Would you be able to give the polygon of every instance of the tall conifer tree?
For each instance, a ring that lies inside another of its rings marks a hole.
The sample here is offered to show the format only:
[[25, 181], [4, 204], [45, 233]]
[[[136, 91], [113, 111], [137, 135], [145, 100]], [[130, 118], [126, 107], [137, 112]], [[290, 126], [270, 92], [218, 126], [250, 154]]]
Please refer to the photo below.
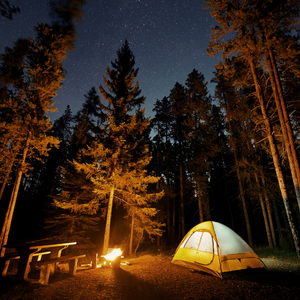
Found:
[[[105, 91], [101, 85], [98, 89], [109, 105], [102, 104], [102, 118], [105, 114], [105, 122], [101, 125], [93, 143], [81, 149], [80, 154], [71, 164], [77, 171], [89, 180], [93, 187], [90, 191], [98, 205], [103, 202], [108, 205], [105, 209], [106, 221], [105, 233], [102, 252], [106, 255], [108, 248], [113, 204], [122, 204], [133, 219], [137, 209], [140, 217], [144, 215], [144, 219], [150, 221], [145, 217], [156, 215], [156, 210], [150, 206], [151, 202], [157, 202], [163, 193], [154, 193], [150, 194], [147, 190], [149, 184], [155, 183], [160, 179], [147, 174], [146, 169], [151, 158], [147, 146], [145, 136], [149, 120], [144, 118], [144, 109], [140, 108], [144, 104], [145, 97], [140, 96], [141, 91], [137, 82], [134, 81], [139, 69], [134, 69], [135, 60], [127, 41], [117, 53], [118, 58], [111, 64], [113, 69], [107, 68], [108, 79], [104, 77], [104, 81], [109, 91]], [[150, 234], [161, 234], [159, 229], [162, 225], [154, 221], [143, 228]], [[69, 200], [64, 208], [71, 209], [77, 209], [77, 204]], [[151, 232], [150, 227], [154, 229]]]
[[[17, 153], [19, 153], [21, 160], [17, 162], [18, 168], [16, 175], [13, 192], [1, 234], [1, 244], [7, 241], [11, 221], [22, 175], [28, 168], [28, 164], [25, 160], [40, 155], [47, 155], [50, 148], [49, 145], [58, 145], [58, 141], [56, 138], [46, 135], [52, 126], [50, 122], [49, 118], [46, 114], [53, 111], [53, 102], [52, 97], [56, 95], [56, 91], [60, 87], [63, 76], [62, 64], [66, 54], [66, 50], [63, 39], [59, 36], [54, 34], [49, 26], [44, 24], [35, 28], [37, 33], [36, 40], [29, 39], [25, 40], [19, 40], [13, 49], [6, 49], [6, 53], [1, 58], [1, 89], [5, 92], [7, 97], [1, 100], [1, 109], [5, 110], [7, 113], [2, 116], [0, 127], [8, 134], [4, 138], [3, 147], [6, 147], [8, 140], [12, 147], [17, 147]], [[16, 128], [18, 133], [16, 136]]]
[[[120, 181], [120, 189], [118, 181], [114, 180], [110, 188], [109, 207], [107, 215], [107, 222], [103, 248], [103, 254], [107, 251], [109, 235], [109, 224], [111, 216], [111, 208], [114, 197], [130, 203], [129, 207], [136, 206], [138, 209], [140, 205], [145, 207], [149, 205], [149, 201], [157, 201], [163, 194], [157, 194], [148, 195], [147, 190], [148, 184], [157, 182], [159, 179], [146, 174], [146, 168], [150, 161], [146, 136], [149, 120], [144, 117], [145, 109], [141, 108], [146, 98], [141, 94], [138, 81], [134, 82], [138, 74], [138, 69], [134, 69], [135, 63], [135, 58], [130, 48], [126, 39], [121, 49], [117, 51], [117, 59], [111, 63], [112, 70], [108, 66], [106, 71], [108, 78], [103, 78], [105, 84], [109, 90], [108, 92], [100, 85], [99, 89], [101, 94], [108, 103], [104, 109], [107, 113], [109, 126], [104, 141], [105, 148], [115, 151], [111, 159], [111, 165], [109, 169], [108, 178], [121, 175], [129, 182], [126, 188], [126, 181]], [[159, 224], [153, 221], [153, 227], [157, 227]], [[130, 209], [129, 213], [133, 215], [134, 210]], [[132, 195], [129, 199], [126, 195]], [[117, 195], [120, 191], [120, 196]]]
[[[220, 26], [216, 26], [213, 30], [212, 40], [209, 46], [209, 53], [213, 55], [222, 51], [224, 60], [228, 57], [236, 53], [241, 54], [239, 58], [244, 60], [249, 64], [256, 91], [256, 95], [259, 101], [266, 129], [274, 163], [275, 169], [292, 235], [294, 240], [295, 248], [298, 255], [300, 258], [300, 237], [294, 222], [290, 207], [288, 194], [285, 181], [280, 163], [276, 141], [273, 132], [266, 104], [265, 96], [263, 92], [260, 77], [258, 76], [259, 64], [263, 62], [263, 59], [269, 60], [269, 57], [264, 57], [265, 53], [272, 57], [269, 47], [273, 44], [271, 40], [264, 40], [264, 38], [270, 38], [270, 34], [275, 34], [271, 37], [276, 41], [276, 36], [282, 35], [285, 31], [289, 31], [299, 18], [298, 0], [276, 2], [270, 1], [232, 1], [226, 2], [218, 0], [206, 0], [208, 7], [211, 11], [212, 16], [216, 18]], [[277, 109], [289, 162], [291, 172], [299, 208], [300, 208], [300, 195], [299, 184], [295, 168], [297, 157], [293, 157], [291, 150], [292, 144], [292, 136], [289, 141], [286, 125], [288, 121], [283, 115], [284, 103], [278, 99], [279, 86], [271, 82], [274, 87], [273, 88]], [[270, 63], [269, 71], [270, 73], [278, 71]], [[230, 32], [230, 38], [227, 40], [223, 38]], [[272, 81], [276, 81], [273, 77]]]
[[185, 108], [187, 112], [185, 123], [185, 136], [190, 144], [189, 161], [188, 168], [196, 184], [197, 196], [200, 222], [204, 222], [204, 214], [206, 219], [210, 219], [209, 198], [208, 199], [209, 174], [213, 157], [217, 155], [218, 149], [216, 141], [217, 136], [212, 127], [212, 110], [211, 99], [208, 94], [207, 85], [203, 75], [194, 69], [188, 76], [186, 83], [186, 103]]
[[179, 183], [179, 190], [180, 212], [179, 216], [180, 220], [179, 225], [180, 228], [179, 237], [182, 238], [186, 235], [185, 227], [185, 211], [184, 188], [184, 182], [186, 171], [186, 154], [184, 150], [186, 149], [186, 139], [184, 135], [185, 127], [185, 120], [187, 113], [185, 109], [186, 99], [186, 95], [184, 86], [180, 83], [176, 82], [173, 88], [170, 93], [169, 98], [171, 105], [170, 105], [173, 118], [173, 138], [176, 151], [176, 163], [178, 175]]
[[[60, 238], [68, 237], [87, 244], [92, 235], [99, 230], [98, 225], [99, 218], [98, 214], [99, 202], [95, 193], [93, 193], [93, 187], [89, 177], [81, 172], [77, 172], [72, 162], [73, 158], [84, 164], [92, 161], [86, 156], [81, 157], [80, 153], [83, 149], [87, 149], [88, 145], [92, 145], [95, 138], [94, 132], [96, 120], [92, 118], [99, 109], [99, 102], [94, 103], [95, 105], [91, 107], [91, 97], [86, 97], [83, 107], [78, 113], [76, 117], [77, 121], [69, 142], [68, 153], [68, 162], [60, 166], [59, 174], [60, 178], [60, 183], [55, 194], [52, 195], [54, 206], [59, 208], [59, 210], [54, 210], [47, 220], [47, 229], [51, 230]], [[60, 214], [56, 212], [64, 211]], [[63, 225], [64, 230], [61, 229]]]
[[[1, 234], [0, 239], [0, 246], [2, 246], [7, 240], [22, 175], [28, 168], [28, 159], [40, 155], [47, 155], [52, 145], [57, 146], [59, 141], [46, 133], [53, 127], [47, 114], [54, 111], [52, 97], [56, 96], [56, 91], [60, 88], [61, 82], [64, 78], [62, 67], [63, 61], [66, 57], [66, 49], [71, 49], [70, 45], [74, 42], [74, 34], [71, 42], [67, 42], [71, 31], [75, 32], [75, 26], [73, 21], [82, 13], [81, 8], [85, 0], [68, 0], [70, 6], [63, 8], [63, 15], [69, 15], [68, 26], [69, 30], [62, 35], [62, 28], [59, 26], [51, 27], [45, 24], [38, 25], [35, 29], [37, 33], [36, 39], [21, 39], [16, 42], [14, 48], [6, 48], [5, 54], [1, 56], [0, 84], [1, 100], [0, 105], [5, 114], [1, 115], [0, 131], [7, 133], [1, 143], [4, 148], [9, 144], [16, 150], [10, 158], [16, 159], [16, 153], [20, 159], [14, 161], [17, 167], [14, 186]], [[5, 254], [2, 248], [1, 255]], [[18, 132], [17, 136], [14, 132]]]

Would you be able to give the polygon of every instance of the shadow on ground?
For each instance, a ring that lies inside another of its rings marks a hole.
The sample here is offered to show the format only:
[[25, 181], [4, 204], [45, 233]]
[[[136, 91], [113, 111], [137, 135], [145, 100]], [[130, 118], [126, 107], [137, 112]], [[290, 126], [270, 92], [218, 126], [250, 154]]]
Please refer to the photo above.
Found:
[[253, 270], [255, 269], [244, 272], [234, 273], [224, 277], [225, 280], [244, 281], [256, 283], [261, 284], [270, 284], [284, 286], [291, 288], [295, 287], [299, 288], [300, 277], [300, 273], [285, 272], [279, 271], [269, 271], [265, 269], [259, 270]]
[[122, 299], [134, 299], [139, 300], [139, 299], [143, 300], [154, 299], [173, 299], [172, 295], [168, 295], [168, 294], [158, 290], [154, 284], [147, 282], [142, 279], [135, 276], [125, 270], [121, 268], [117, 268], [115, 269], [111, 269], [111, 277], [109, 283], [111, 286], [107, 286], [107, 282], [103, 281], [97, 285], [97, 290], [101, 293], [105, 292], [107, 294], [110, 288], [115, 290], [112, 291], [114, 295], [119, 294]]

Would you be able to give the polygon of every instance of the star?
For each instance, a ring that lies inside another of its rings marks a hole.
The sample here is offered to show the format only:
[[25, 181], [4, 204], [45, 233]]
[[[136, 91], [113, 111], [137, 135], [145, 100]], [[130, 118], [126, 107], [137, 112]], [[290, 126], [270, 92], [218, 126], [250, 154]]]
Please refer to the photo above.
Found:
[[[51, 114], [50, 119], [54, 120], [63, 114], [68, 104], [74, 114], [80, 109], [84, 100], [84, 96], [90, 88], [94, 87], [98, 90], [99, 85], [103, 83], [102, 77], [106, 74], [106, 68], [116, 57], [117, 50], [120, 49], [125, 39], [129, 40], [129, 45], [135, 56], [136, 68], [139, 68], [138, 80], [142, 93], [146, 98], [146, 116], [152, 116], [153, 102], [168, 95], [176, 82], [184, 83], [189, 73], [195, 68], [202, 71], [208, 83], [211, 79], [218, 59], [209, 59], [205, 51], [208, 45], [210, 30], [215, 24], [208, 11], [202, 8], [206, 2], [197, 0], [166, 0], [158, 1], [136, 0], [125, 1], [109, 0], [88, 0], [84, 9], [85, 16], [78, 26], [77, 31], [78, 37], [75, 44], [75, 49], [69, 53], [64, 65], [66, 73], [62, 88], [58, 92], [54, 99], [58, 112]], [[34, 37], [33, 27], [42, 22], [50, 22], [48, 4], [37, 0], [15, 0], [14, 5], [21, 7], [21, 14], [17, 16], [12, 21], [1, 19], [2, 37], [0, 41], [0, 49], [3, 54], [5, 45], [11, 47], [18, 38]], [[209, 89], [213, 93], [213, 85], [209, 83]]]

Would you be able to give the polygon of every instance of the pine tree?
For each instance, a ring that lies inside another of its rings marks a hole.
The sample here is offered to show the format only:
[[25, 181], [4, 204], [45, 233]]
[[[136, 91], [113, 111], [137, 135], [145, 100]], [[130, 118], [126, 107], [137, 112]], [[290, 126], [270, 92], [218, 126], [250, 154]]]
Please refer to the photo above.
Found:
[[[151, 176], [146, 176], [144, 168], [149, 164], [150, 158], [147, 148], [147, 132], [149, 120], [144, 118], [144, 114], [145, 110], [141, 108], [145, 100], [145, 96], [140, 96], [141, 92], [138, 81], [134, 82], [139, 70], [134, 68], [135, 64], [135, 58], [126, 39], [121, 49], [117, 51], [117, 59], [111, 63], [112, 69], [108, 67], [106, 72], [109, 79], [103, 77], [104, 82], [109, 90], [108, 93], [100, 84], [99, 88], [101, 95], [109, 104], [103, 108], [107, 112], [108, 122], [108, 126], [106, 135], [103, 141], [105, 148], [115, 151], [117, 158], [112, 161], [108, 178], [114, 173], [117, 165], [121, 163], [122, 167], [118, 172], [129, 173], [136, 169], [138, 175], [133, 176], [133, 181], [140, 177], [140, 181], [144, 181], [143, 186], [139, 186], [137, 181], [135, 184], [136, 193], [147, 202], [153, 197], [158, 200], [162, 195], [148, 197], [145, 189], [150, 183], [157, 182], [159, 179]], [[116, 184], [114, 180], [114, 184], [110, 188], [109, 208], [107, 215], [107, 222], [103, 248], [103, 253], [106, 253], [108, 244], [112, 202], [114, 197], [119, 191], [114, 189]], [[116, 198], [124, 199], [125, 195], [123, 192], [121, 196]], [[135, 197], [136, 201], [143, 201]], [[128, 192], [134, 194], [134, 190]], [[120, 135], [122, 140], [118, 141]], [[125, 152], [120, 147], [124, 148]]]
[[[151, 202], [157, 202], [163, 193], [149, 193], [147, 189], [148, 185], [157, 182], [158, 178], [148, 175], [146, 169], [151, 158], [147, 147], [145, 135], [148, 125], [148, 119], [144, 119], [144, 111], [141, 107], [146, 97], [141, 97], [138, 82], [133, 83], [139, 69], [134, 69], [135, 59], [126, 40], [123, 46], [117, 53], [118, 57], [112, 64], [112, 69], [107, 68], [108, 79], [104, 78], [104, 82], [108, 88], [108, 93], [101, 85], [99, 89], [101, 94], [108, 103], [108, 105], [101, 104], [101, 123], [91, 143], [86, 143], [80, 147], [79, 156], [70, 163], [70, 167], [76, 169], [77, 175], [85, 178], [86, 184], [75, 182], [76, 188], [86, 189], [87, 195], [92, 200], [88, 203], [78, 203], [81, 199], [79, 194], [76, 201], [73, 195], [60, 203], [54, 202], [61, 208], [73, 210], [78, 210], [88, 206], [97, 209], [101, 202], [109, 206], [103, 210], [106, 217], [106, 223], [103, 247], [103, 254], [107, 253], [109, 243], [110, 227], [113, 203], [117, 205], [122, 204], [127, 210], [129, 214], [133, 213], [131, 207], [135, 207], [142, 216], [155, 215], [156, 210], [149, 206]], [[162, 225], [152, 221], [152, 228], [158, 228]], [[88, 129], [88, 117], [85, 125]], [[147, 212], [141, 214], [142, 209]], [[86, 106], [84, 110], [87, 113]]]
[[[61, 184], [59, 194], [53, 196], [55, 206], [62, 208], [70, 208], [72, 212], [77, 212], [81, 213], [94, 214], [97, 212], [98, 206], [95, 202], [95, 195], [93, 195], [89, 189], [90, 183], [89, 178], [77, 172], [74, 167], [71, 160], [76, 159], [80, 159], [80, 152], [83, 149], [87, 149], [88, 145], [92, 145], [93, 139], [88, 131], [89, 120], [86, 114], [83, 113], [77, 123], [71, 138], [69, 148], [69, 162], [63, 167], [62, 165], [60, 170]], [[89, 162], [89, 159], [79, 161], [82, 163]]]
[[164, 190], [165, 194], [164, 198], [160, 202], [160, 210], [166, 212], [166, 228], [168, 237], [171, 237], [173, 242], [175, 237], [175, 211], [176, 205], [173, 169], [173, 163], [175, 159], [173, 154], [175, 153], [172, 136], [172, 128], [174, 119], [171, 110], [171, 103], [167, 96], [161, 100], [157, 100], [154, 107], [155, 116], [151, 120], [150, 127], [156, 134], [151, 141], [150, 145], [152, 154], [154, 158], [151, 160], [150, 167], [155, 173], [157, 177], [162, 177], [159, 183], [161, 188]]
[[[70, 138], [67, 151], [68, 155], [68, 161], [60, 165], [59, 176], [59, 184], [56, 191], [52, 194], [54, 210], [50, 211], [46, 222], [48, 226], [44, 227], [62, 239], [67, 236], [72, 239], [85, 244], [88, 244], [93, 235], [99, 230], [98, 226], [99, 220], [98, 212], [99, 204], [97, 197], [93, 191], [93, 187], [90, 181], [90, 178], [81, 172], [77, 172], [72, 162], [73, 159], [77, 159], [81, 163], [86, 163], [91, 161], [86, 157], [80, 158], [80, 152], [94, 142], [94, 136], [92, 131], [93, 125], [91, 115], [85, 107], [87, 102], [85, 102], [82, 109], [77, 115], [78, 120], [75, 126], [73, 133]], [[62, 224], [64, 229], [62, 231]]]
[[11, 5], [9, 1], [7, 0], [0, 0], [0, 11], [2, 16], [11, 20], [12, 18], [13, 20], [13, 15], [17, 13], [20, 13], [20, 8], [15, 6], [16, 5]]
[[[237, 174], [241, 199], [243, 205], [244, 215], [246, 222], [248, 234], [248, 240], [252, 239], [248, 214], [251, 215], [251, 205], [256, 207], [258, 200], [260, 205], [268, 240], [269, 245], [271, 248], [273, 243], [271, 239], [270, 228], [273, 224], [272, 218], [268, 210], [269, 216], [267, 216], [263, 195], [267, 195], [262, 183], [261, 176], [266, 160], [269, 156], [268, 152], [263, 153], [258, 148], [255, 141], [259, 141], [264, 139], [263, 133], [265, 130], [263, 118], [259, 110], [257, 100], [253, 95], [253, 83], [247, 79], [247, 74], [249, 70], [246, 65], [233, 63], [230, 66], [230, 75], [226, 72], [224, 68], [219, 68], [215, 75], [214, 82], [217, 83], [216, 92], [216, 97], [225, 113], [225, 119], [229, 129], [229, 142], [233, 150], [236, 167], [234, 169]], [[266, 98], [269, 97], [268, 92], [269, 90], [267, 81], [263, 81]], [[271, 112], [272, 107], [269, 103], [269, 111]], [[267, 203], [270, 201], [265, 197]], [[269, 204], [267, 204], [267, 211], [269, 208]], [[259, 77], [264, 78], [263, 74]], [[229, 67], [229, 59], [227, 62]]]
[[54, 35], [50, 27], [44, 24], [35, 28], [37, 33], [36, 40], [29, 39], [25, 40], [19, 40], [13, 49], [6, 48], [6, 54], [1, 57], [1, 87], [8, 97], [1, 100], [1, 109], [8, 112], [3, 117], [0, 125], [3, 131], [7, 132], [6, 141], [2, 146], [6, 147], [8, 141], [13, 149], [17, 149], [19, 155], [21, 159], [18, 163], [14, 187], [10, 203], [2, 230], [1, 237], [1, 245], [7, 241], [11, 221], [22, 175], [29, 168], [26, 159], [37, 157], [37, 155], [47, 155], [51, 145], [58, 146], [58, 140], [46, 134], [52, 126], [49, 119], [46, 114], [53, 111], [53, 102], [52, 97], [56, 95], [56, 90], [60, 87], [63, 77], [62, 62], [66, 54], [66, 49], [60, 36]]
[[[109, 136], [113, 139], [111, 148], [105, 147], [103, 143], [96, 142], [87, 150], [83, 150], [81, 156], [90, 158], [93, 162], [83, 164], [74, 160], [73, 162], [78, 172], [81, 172], [89, 177], [94, 186], [94, 192], [97, 197], [98, 201], [108, 202], [108, 207], [106, 210], [106, 233], [104, 238], [103, 253], [107, 252], [113, 203], [121, 204], [127, 209], [129, 214], [134, 213], [132, 207], [138, 210], [138, 215], [146, 217], [147, 214], [155, 215], [155, 209], [150, 207], [151, 202], [157, 202], [163, 193], [154, 193], [150, 194], [147, 190], [148, 185], [157, 182], [158, 178], [147, 174], [146, 168], [149, 163], [150, 159], [147, 148], [144, 149], [143, 157], [133, 160], [131, 156], [131, 151], [135, 149], [129, 146], [123, 136], [126, 136], [126, 132], [133, 132], [138, 129], [135, 119], [135, 115], [133, 115], [130, 123], [123, 123], [119, 126], [114, 126], [112, 118], [109, 118]], [[152, 228], [160, 225], [152, 221]]]
[[112, 70], [108, 66], [106, 70], [108, 78], [103, 77], [103, 81], [109, 90], [107, 93], [101, 84], [99, 87], [100, 92], [104, 99], [108, 101], [109, 105], [105, 109], [108, 113], [112, 114], [117, 125], [128, 120], [131, 113], [135, 113], [138, 117], [143, 115], [143, 111], [140, 107], [144, 104], [145, 98], [144, 96], [140, 96], [141, 92], [138, 81], [134, 82], [134, 81], [138, 74], [139, 69], [134, 69], [135, 63], [135, 58], [130, 48], [127, 40], [126, 39], [121, 49], [117, 51], [118, 58], [113, 62], [111, 62]]
[[101, 136], [101, 127], [105, 122], [106, 117], [103, 111], [103, 106], [101, 103], [99, 96], [97, 94], [96, 90], [93, 86], [84, 97], [85, 97], [85, 101], [84, 102], [81, 111], [80, 109], [75, 117], [76, 121], [77, 120], [84, 114], [86, 116], [88, 124], [87, 123], [88, 129], [88, 134], [92, 136], [97, 136], [97, 135]]
[[[268, 136], [269, 143], [282, 196], [294, 241], [297, 254], [300, 256], [300, 241], [298, 233], [294, 223], [289, 204], [289, 199], [280, 163], [276, 144], [266, 105], [265, 97], [262, 91], [260, 79], [258, 75], [259, 64], [262, 60], [266, 47], [270, 42], [264, 43], [262, 37], [266, 36], [263, 28], [268, 32], [268, 25], [271, 33], [275, 33], [275, 36], [282, 33], [289, 27], [289, 22], [294, 25], [299, 16], [298, 10], [293, 8], [297, 7], [298, 1], [290, 1], [277, 3], [262, 1], [249, 1], [251, 2], [235, 1], [225, 2], [217, 0], [206, 0], [208, 7], [211, 11], [212, 16], [216, 18], [220, 25], [215, 28], [209, 47], [209, 53], [213, 55], [222, 51], [224, 60], [228, 57], [236, 53], [241, 54], [239, 57], [243, 59], [249, 64], [255, 87], [257, 97], [259, 101]], [[287, 139], [286, 127], [282, 119], [282, 106], [276, 101], [286, 148], [288, 154], [291, 172], [293, 178], [296, 195], [299, 203], [299, 183], [297, 183], [294, 161], [291, 156], [290, 145]], [[228, 41], [223, 37], [231, 32], [231, 37]], [[274, 89], [275, 93], [279, 91]]]
[[68, 50], [74, 50], [74, 45], [77, 35], [76, 31], [76, 27], [77, 23], [81, 21], [83, 16], [83, 11], [82, 7], [85, 5], [86, 1], [84, 0], [50, 0], [50, 4], [51, 8], [50, 15], [52, 17], [53, 21], [52, 27], [57, 34], [62, 34], [63, 39], [64, 37], [65, 44]]
[[217, 136], [212, 127], [212, 111], [211, 99], [208, 94], [207, 85], [203, 75], [194, 69], [188, 76], [186, 83], [186, 101], [185, 110], [188, 112], [185, 120], [185, 137], [190, 142], [190, 147], [188, 169], [196, 184], [196, 185], [200, 223], [204, 221], [204, 210], [207, 219], [210, 219], [209, 199], [208, 195], [209, 183], [209, 173], [211, 166], [212, 160], [219, 150], [216, 142]]
[[170, 93], [169, 98], [171, 105], [171, 111], [174, 118], [172, 132], [173, 130], [173, 138], [176, 151], [176, 163], [179, 173], [179, 188], [180, 210], [180, 223], [179, 221], [180, 231], [179, 235], [182, 239], [186, 233], [185, 228], [185, 212], [184, 189], [184, 181], [186, 166], [185, 148], [186, 142], [186, 138], [184, 137], [185, 127], [184, 120], [185, 122], [186, 113], [185, 109], [186, 97], [184, 86], [180, 83], [176, 82], [173, 88]]
[[[148, 138], [148, 119], [144, 118], [145, 111], [142, 107], [145, 101], [145, 97], [141, 96], [141, 92], [138, 80], [134, 82], [138, 74], [139, 68], [135, 69], [135, 58], [130, 48], [127, 40], [125, 40], [124, 44], [117, 52], [117, 59], [113, 62], [111, 62], [111, 68], [107, 67], [106, 71], [108, 78], [103, 76], [103, 80], [108, 90], [107, 92], [101, 84], [99, 87], [99, 91], [108, 104], [109, 105], [103, 105], [103, 111], [108, 115], [112, 114], [114, 122], [117, 126], [122, 123], [130, 122], [131, 115], [135, 113], [138, 126], [138, 130], [134, 133], [130, 133], [126, 134], [126, 142], [133, 145], [137, 144], [138, 147], [134, 147], [134, 153], [132, 153], [132, 157], [138, 159], [140, 151], [143, 154], [143, 148], [147, 146]], [[106, 140], [109, 145], [111, 139], [109, 136]]]
[[[30, 168], [30, 159], [39, 160], [40, 156], [47, 155], [52, 146], [58, 146], [59, 141], [48, 133], [52, 126], [47, 113], [54, 111], [52, 97], [54, 97], [64, 78], [64, 73], [62, 67], [67, 48], [71, 50], [69, 37], [71, 31], [75, 34], [75, 27], [73, 21], [82, 14], [81, 7], [85, 1], [79, 0], [68, 0], [69, 6], [64, 6], [60, 0], [58, 15], [68, 16], [67, 26], [69, 30], [62, 32], [60, 26], [51, 27], [45, 24], [38, 25], [35, 29], [37, 33], [36, 39], [21, 39], [16, 42], [14, 48], [5, 48], [5, 54], [1, 56], [0, 84], [1, 102], [1, 116], [0, 131], [5, 133], [3, 140], [1, 135], [1, 149], [9, 148], [10, 163], [5, 172], [1, 194], [12, 168], [16, 168], [14, 186], [1, 234], [1, 247], [7, 240], [22, 175]], [[12, 13], [15, 8], [9, 5], [8, 1], [3, 1], [7, 4], [8, 12]], [[1, 162], [6, 160], [1, 157]], [[1, 255], [5, 252], [2, 248]], [[71, 42], [74, 42], [74, 34]], [[6, 151], [0, 151], [1, 155]]]

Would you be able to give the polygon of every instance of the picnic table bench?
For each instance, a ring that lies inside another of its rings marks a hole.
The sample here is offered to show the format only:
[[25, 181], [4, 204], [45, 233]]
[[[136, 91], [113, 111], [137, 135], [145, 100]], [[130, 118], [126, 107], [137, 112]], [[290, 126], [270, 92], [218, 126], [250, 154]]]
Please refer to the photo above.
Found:
[[[11, 260], [16, 260], [20, 259], [20, 255], [17, 253], [7, 253], [9, 254], [5, 254], [5, 256], [0, 258], [0, 265], [2, 270], [1, 275], [3, 277], [5, 277], [10, 264]], [[33, 253], [32, 258], [33, 261], [40, 261], [43, 255], [50, 254], [50, 251], [43, 251], [41, 252]]]
[[71, 275], [75, 275], [77, 268], [78, 259], [87, 256], [84, 254], [80, 255], [67, 255], [59, 257], [47, 259], [48, 260], [33, 261], [29, 264], [34, 267], [40, 266], [40, 277], [38, 282], [44, 285], [47, 285], [49, 281], [50, 274], [53, 269], [53, 264], [55, 264], [59, 262], [68, 262], [69, 266], [69, 272], [67, 272]]
[[[69, 271], [73, 276], [76, 272], [78, 259], [86, 255], [75, 255], [61, 256], [61, 251], [72, 245], [76, 245], [76, 242], [43, 242], [31, 242], [20, 244], [16, 244], [6, 245], [3, 247], [14, 249], [17, 251], [17, 254], [10, 255], [10, 254], [3, 258], [2, 263], [4, 260], [4, 266], [2, 269], [2, 273], [6, 274], [7, 270], [10, 260], [15, 259], [19, 259], [19, 261], [17, 273], [17, 277], [20, 279], [29, 280], [28, 274], [32, 268], [41, 267], [40, 273], [40, 277], [39, 282], [43, 284], [48, 284], [50, 273], [53, 273], [57, 271], [57, 263], [63, 261], [68, 261], [69, 265]], [[41, 257], [45, 254], [50, 254], [50, 258], [45, 259]]]

